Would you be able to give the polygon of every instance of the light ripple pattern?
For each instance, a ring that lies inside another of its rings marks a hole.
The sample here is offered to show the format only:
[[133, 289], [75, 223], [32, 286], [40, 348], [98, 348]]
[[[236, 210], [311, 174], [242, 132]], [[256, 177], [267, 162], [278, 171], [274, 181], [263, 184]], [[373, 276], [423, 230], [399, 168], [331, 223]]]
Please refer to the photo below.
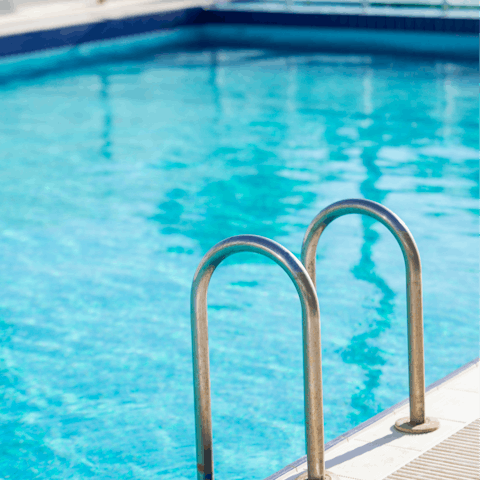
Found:
[[[32, 58], [41, 69], [29, 76], [24, 60], [20, 71], [0, 78], [0, 444], [0, 468], [2, 479], [43, 480], [195, 479], [195, 449], [189, 302], [190, 286], [196, 266], [209, 248], [227, 236], [248, 233], [271, 237], [299, 255], [304, 231], [317, 212], [332, 202], [351, 197], [368, 198], [388, 206], [406, 222], [417, 241], [423, 262], [426, 372], [427, 385], [478, 355], [478, 67], [474, 64], [380, 56], [354, 56], [261, 50], [185, 49], [162, 54], [144, 46], [133, 52], [123, 39], [113, 60], [75, 62], [75, 48], [64, 68], [45, 54]], [[209, 291], [211, 368], [216, 471], [218, 479], [260, 480], [304, 454], [301, 313], [297, 293], [286, 275], [272, 262], [245, 253], [228, 259], [214, 274]], [[321, 309], [326, 437], [331, 439], [408, 396], [404, 259], [390, 232], [367, 218], [348, 216], [335, 221], [322, 237], [318, 254], [318, 290]]]

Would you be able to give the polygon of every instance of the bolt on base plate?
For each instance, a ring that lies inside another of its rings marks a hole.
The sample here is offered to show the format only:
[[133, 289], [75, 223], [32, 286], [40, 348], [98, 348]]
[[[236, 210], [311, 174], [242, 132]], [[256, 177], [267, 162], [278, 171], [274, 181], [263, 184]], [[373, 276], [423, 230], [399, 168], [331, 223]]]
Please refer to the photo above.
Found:
[[[325, 480], [340, 480], [338, 476], [336, 474], [327, 471], [326, 473], [325, 471]], [[294, 479], [296, 480], [308, 480], [308, 472], [304, 472]]]
[[403, 417], [395, 422], [395, 428], [399, 431], [404, 433], [417, 434], [427, 433], [432, 432], [438, 429], [440, 425], [440, 423], [437, 419], [430, 417], [425, 418], [425, 422], [421, 424], [412, 424], [409, 417]]

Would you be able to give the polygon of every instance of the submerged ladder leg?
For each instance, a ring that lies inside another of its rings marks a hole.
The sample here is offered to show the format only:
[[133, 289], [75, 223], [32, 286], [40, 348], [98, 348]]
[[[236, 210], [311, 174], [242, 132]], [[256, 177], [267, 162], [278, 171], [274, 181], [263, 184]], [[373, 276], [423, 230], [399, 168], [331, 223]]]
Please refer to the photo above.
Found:
[[320, 318], [318, 301], [314, 285], [304, 267], [294, 255], [278, 243], [263, 237], [252, 235], [241, 235], [226, 239], [214, 246], [203, 258], [194, 276], [191, 293], [191, 312], [193, 355], [194, 389], [196, 428], [197, 474], [198, 480], [214, 480], [212, 426], [208, 337], [207, 298], [208, 285], [215, 269], [226, 257], [239, 252], [254, 252], [264, 255], [273, 260], [284, 269], [296, 287], [302, 307], [305, 417], [308, 470], [308, 480], [335, 480], [339, 477], [325, 471], [321, 355]]
[[361, 214], [369, 216], [377, 220], [390, 230], [399, 244], [403, 254], [406, 268], [408, 335], [409, 381], [410, 418], [397, 419], [395, 426], [400, 431], [412, 433], [425, 433], [433, 431], [440, 427], [437, 419], [425, 417], [425, 390], [424, 357], [423, 322], [422, 285], [421, 264], [419, 252], [413, 237], [405, 223], [396, 215], [381, 204], [369, 200], [357, 199], [350, 199], [334, 203], [322, 210], [314, 219], [309, 226], [304, 238], [302, 248], [302, 261], [315, 286], [316, 284], [316, 251], [321, 234], [332, 221], [341, 216], [348, 214]]

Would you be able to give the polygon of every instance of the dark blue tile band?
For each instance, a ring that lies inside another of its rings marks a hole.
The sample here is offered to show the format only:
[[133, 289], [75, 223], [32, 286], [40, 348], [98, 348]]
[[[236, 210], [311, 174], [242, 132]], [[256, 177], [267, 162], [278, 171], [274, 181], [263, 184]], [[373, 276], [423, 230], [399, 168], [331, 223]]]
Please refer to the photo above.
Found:
[[250, 25], [254, 24], [269, 25], [302, 26], [339, 28], [360, 28], [380, 30], [400, 30], [432, 32], [449, 32], [478, 34], [479, 23], [478, 19], [425, 18], [415, 18], [399, 16], [394, 16], [327, 14], [313, 14], [278, 12], [217, 11], [211, 10], [202, 13], [201, 20], [206, 23], [241, 24]]

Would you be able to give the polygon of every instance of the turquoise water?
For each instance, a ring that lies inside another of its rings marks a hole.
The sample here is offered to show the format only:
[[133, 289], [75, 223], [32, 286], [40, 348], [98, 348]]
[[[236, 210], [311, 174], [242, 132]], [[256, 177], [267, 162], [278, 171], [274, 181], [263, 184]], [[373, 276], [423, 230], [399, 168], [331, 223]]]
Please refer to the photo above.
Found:
[[[415, 236], [423, 260], [426, 370], [427, 385], [478, 355], [478, 70], [476, 65], [401, 58], [206, 48], [160, 54], [147, 50], [110, 62], [75, 62], [76, 49], [72, 49], [70, 67], [49, 70], [49, 54], [35, 58], [44, 73], [1, 76], [0, 90], [0, 311], [1, 329], [0, 468], [4, 479], [195, 479], [193, 398], [189, 309], [189, 291], [194, 271], [205, 251], [225, 237], [246, 232], [274, 238], [299, 255], [305, 229], [320, 209], [341, 198], [359, 197], [381, 202], [401, 216]], [[211, 366], [216, 470], [218, 479], [262, 479], [304, 454], [303, 395], [300, 306], [295, 289], [284, 272], [272, 262], [243, 253], [227, 260], [214, 274], [209, 293]], [[318, 255], [318, 285], [322, 320], [325, 421], [327, 441], [408, 396], [404, 267], [400, 250], [388, 230], [368, 219], [350, 215], [331, 224], [322, 238]]]

